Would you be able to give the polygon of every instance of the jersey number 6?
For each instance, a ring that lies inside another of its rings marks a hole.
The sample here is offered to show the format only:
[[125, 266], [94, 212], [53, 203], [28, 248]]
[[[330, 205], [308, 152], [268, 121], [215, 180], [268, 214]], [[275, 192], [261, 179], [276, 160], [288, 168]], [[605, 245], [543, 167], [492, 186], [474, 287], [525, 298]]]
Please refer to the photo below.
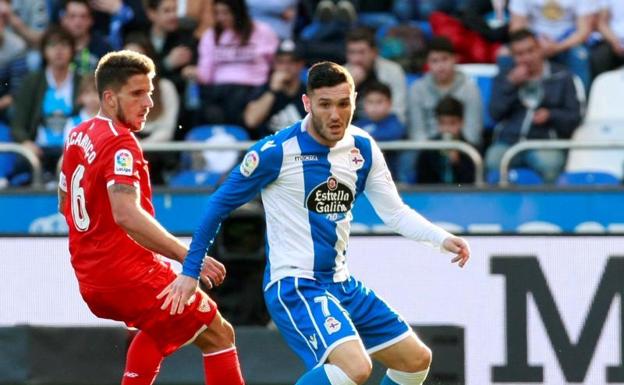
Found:
[[85, 169], [84, 165], [78, 165], [73, 174], [71, 180], [71, 212], [74, 224], [77, 230], [83, 232], [88, 230], [90, 223], [90, 219], [86, 209], [86, 203], [84, 189], [79, 185], [84, 175]]

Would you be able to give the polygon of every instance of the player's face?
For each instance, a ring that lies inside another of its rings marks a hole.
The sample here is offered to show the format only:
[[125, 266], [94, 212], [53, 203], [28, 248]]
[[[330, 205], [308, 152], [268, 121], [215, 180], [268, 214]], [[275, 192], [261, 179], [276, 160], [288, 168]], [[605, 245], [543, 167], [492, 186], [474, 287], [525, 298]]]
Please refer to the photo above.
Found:
[[136, 132], [142, 130], [146, 121], [147, 115], [153, 106], [153, 102], [151, 96], [153, 90], [152, 79], [147, 75], [138, 74], [130, 77], [124, 86], [115, 94], [116, 102], [116, 107], [115, 116], [118, 121], [132, 130]]
[[311, 116], [311, 120], [310, 124], [307, 128], [308, 132], [321, 144], [331, 147], [343, 138], [347, 127], [351, 122], [355, 107], [355, 92], [347, 82], [331, 87], [324, 87], [313, 90], [309, 95], [303, 95], [303, 101], [305, 109]]

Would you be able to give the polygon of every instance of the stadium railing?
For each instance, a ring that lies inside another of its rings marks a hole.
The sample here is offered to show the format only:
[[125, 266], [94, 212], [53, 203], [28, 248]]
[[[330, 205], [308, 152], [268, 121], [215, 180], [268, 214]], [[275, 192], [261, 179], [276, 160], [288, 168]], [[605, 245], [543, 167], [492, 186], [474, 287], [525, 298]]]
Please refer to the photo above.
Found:
[[507, 187], [510, 185], [509, 180], [509, 173], [512, 160], [520, 153], [532, 150], [559, 150], [582, 149], [624, 149], [624, 141], [596, 141], [580, 142], [572, 140], [527, 140], [516, 144], [510, 147], [504, 154], [501, 160], [500, 169], [500, 178], [499, 185], [502, 187]]
[[42, 169], [41, 163], [35, 153], [23, 146], [19, 144], [13, 143], [0, 143], [0, 153], [15, 153], [21, 156], [27, 160], [30, 165], [32, 169], [32, 187], [41, 187], [43, 182], [43, 178]]
[[[377, 142], [382, 151], [434, 150], [456, 150], [466, 154], [471, 159], [475, 166], [475, 185], [480, 186], [484, 185], [484, 169], [483, 160], [479, 152], [471, 145], [461, 141], [390, 141], [386, 142]], [[240, 141], [242, 142], [230, 143], [182, 142], [143, 143], [142, 145], [144, 152], [170, 152], [193, 151], [218, 151], [237, 150], [244, 151], [256, 142], [250, 141]]]

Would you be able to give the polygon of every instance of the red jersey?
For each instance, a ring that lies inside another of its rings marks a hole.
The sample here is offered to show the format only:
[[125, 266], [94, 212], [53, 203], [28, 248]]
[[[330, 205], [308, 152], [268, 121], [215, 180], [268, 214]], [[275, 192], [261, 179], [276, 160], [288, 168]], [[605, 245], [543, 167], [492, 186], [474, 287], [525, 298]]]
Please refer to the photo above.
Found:
[[69, 227], [69, 246], [71, 261], [80, 285], [96, 289], [111, 289], [139, 285], [146, 274], [164, 265], [155, 254], [136, 243], [114, 220], [108, 194], [108, 187], [114, 184], [122, 184], [133, 185], [139, 189], [141, 207], [153, 216], [154, 210], [151, 201], [151, 189], [147, 162], [133, 133], [127, 128], [119, 125], [115, 126], [111, 120], [98, 116], [81, 124], [71, 131], [65, 145], [63, 159], [60, 188], [67, 193], [66, 203], [63, 211]]

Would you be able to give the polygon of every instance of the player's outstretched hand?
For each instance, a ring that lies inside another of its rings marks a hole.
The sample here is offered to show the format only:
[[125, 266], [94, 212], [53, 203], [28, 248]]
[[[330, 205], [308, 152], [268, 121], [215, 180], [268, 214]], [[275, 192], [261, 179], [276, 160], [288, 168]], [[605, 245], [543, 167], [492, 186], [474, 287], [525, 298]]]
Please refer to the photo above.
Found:
[[222, 284], [225, 278], [226, 272], [225, 266], [221, 263], [213, 258], [208, 256], [204, 260], [203, 266], [201, 271], [200, 278], [205, 285], [206, 285], [208, 289], [211, 289]]
[[456, 255], [451, 261], [453, 263], [458, 263], [459, 267], [463, 267], [467, 262], [470, 256], [470, 249], [468, 244], [463, 238], [452, 236], [445, 239], [442, 245], [442, 248], [447, 251]]
[[165, 300], [160, 309], [165, 310], [171, 305], [170, 313], [171, 315], [180, 314], [184, 311], [184, 308], [188, 303], [191, 297], [196, 291], [198, 286], [198, 282], [196, 279], [180, 274], [177, 278], [166, 287], [157, 297], [157, 299], [161, 299], [166, 296]]

